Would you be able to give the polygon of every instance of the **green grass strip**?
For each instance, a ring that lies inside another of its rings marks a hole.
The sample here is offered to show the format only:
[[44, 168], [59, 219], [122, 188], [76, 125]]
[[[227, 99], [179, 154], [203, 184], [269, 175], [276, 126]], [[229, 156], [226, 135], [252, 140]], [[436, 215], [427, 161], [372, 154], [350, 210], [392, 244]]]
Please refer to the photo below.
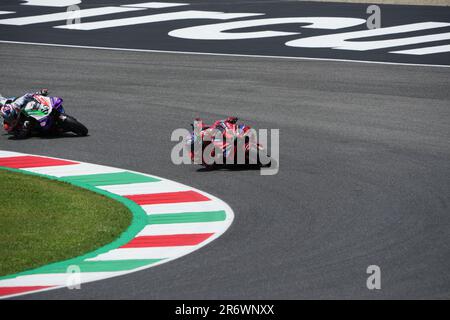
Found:
[[130, 172], [117, 172], [119, 173], [95, 174], [85, 175], [71, 176], [63, 177], [62, 180], [72, 182], [82, 183], [94, 186], [119, 185], [117, 184], [145, 183], [146, 182], [156, 182], [161, 180], [156, 178]]
[[220, 211], [196, 212], [186, 212], [170, 214], [150, 214], [147, 219], [149, 224], [162, 224], [183, 223], [206, 222], [224, 221], [226, 218], [226, 212], [222, 210]]
[[65, 181], [61, 178], [15, 169], [0, 167], [0, 170], [5, 170], [29, 175], [36, 176], [58, 181], [67, 182], [71, 184], [97, 193], [113, 199], [125, 205], [132, 212], [132, 218], [131, 225], [114, 241], [100, 248], [86, 254], [74, 258], [59, 262], [53, 263], [37, 268], [18, 273], [0, 277], [0, 280], [9, 279], [24, 275], [31, 274], [47, 273], [48, 268], [66, 268], [72, 265], [80, 265], [86, 260], [120, 247], [131, 241], [147, 224], [147, 214], [141, 207], [134, 202], [126, 198], [111, 193], [101, 189], [96, 188], [89, 184], [77, 181]]

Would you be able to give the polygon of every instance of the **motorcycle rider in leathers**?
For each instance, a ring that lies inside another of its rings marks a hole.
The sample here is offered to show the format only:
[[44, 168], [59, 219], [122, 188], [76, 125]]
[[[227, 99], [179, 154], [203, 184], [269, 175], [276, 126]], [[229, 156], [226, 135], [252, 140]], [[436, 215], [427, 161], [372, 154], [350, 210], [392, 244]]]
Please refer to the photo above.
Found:
[[32, 109], [42, 111], [44, 112], [48, 110], [48, 107], [39, 103], [34, 97], [36, 95], [48, 96], [48, 89], [42, 89], [35, 93], [27, 93], [20, 97], [13, 100], [3, 97], [0, 93], [0, 114], [3, 119], [3, 129], [9, 133], [13, 133], [15, 137], [19, 138], [23, 138], [29, 135], [32, 128], [28, 120], [20, 124], [22, 110]]
[[[211, 125], [205, 125], [200, 118], [196, 118], [194, 124], [191, 126], [195, 129], [193, 135], [189, 138], [187, 144], [191, 146], [191, 152], [193, 152], [194, 143], [200, 143], [200, 141], [210, 141], [218, 138], [224, 143], [227, 141], [232, 141], [237, 139], [250, 138], [254, 138], [251, 134], [250, 127], [243, 124], [237, 125], [238, 117], [229, 117], [222, 120], [217, 120]], [[225, 158], [228, 152], [232, 146], [231, 144], [223, 150]], [[194, 134], [196, 130], [198, 134]], [[252, 139], [249, 140], [253, 141]]]

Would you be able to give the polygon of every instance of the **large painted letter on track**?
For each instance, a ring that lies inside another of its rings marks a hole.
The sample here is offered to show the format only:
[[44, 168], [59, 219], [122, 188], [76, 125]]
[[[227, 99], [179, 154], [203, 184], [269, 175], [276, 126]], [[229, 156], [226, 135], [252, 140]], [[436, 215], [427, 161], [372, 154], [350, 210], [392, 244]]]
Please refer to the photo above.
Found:
[[321, 29], [338, 29], [350, 27], [365, 23], [365, 19], [353, 18], [323, 17], [290, 17], [286, 18], [273, 18], [239, 21], [222, 23], [191, 27], [174, 30], [169, 33], [169, 36], [187, 39], [204, 40], [225, 40], [248, 39], [284, 36], [299, 34], [299, 32], [262, 31], [248, 32], [235, 32], [231, 33], [226, 31], [238, 29], [262, 26], [289, 24], [308, 24], [302, 28]]
[[[306, 48], [330, 48], [344, 50], [350, 50], [363, 51], [402, 46], [450, 39], [450, 32], [411, 37], [382, 40], [361, 41], [360, 38], [366, 38], [400, 33], [411, 32], [450, 26], [450, 23], [438, 22], [423, 22], [398, 26], [358, 31], [319, 36], [304, 38], [290, 41], [285, 44], [288, 46]], [[350, 41], [352, 40], [359, 40], [357, 41]]]
[[[158, 22], [182, 20], [199, 19], [210, 19], [225, 20], [262, 15], [259, 13], [229, 13], [209, 11], [201, 11], [190, 10], [186, 11], [176, 12], [149, 15], [136, 17], [117, 19], [99, 21], [83, 23], [76, 30], [96, 30], [117, 27], [154, 23]], [[61, 29], [72, 29], [72, 26], [63, 25], [54, 27]]]

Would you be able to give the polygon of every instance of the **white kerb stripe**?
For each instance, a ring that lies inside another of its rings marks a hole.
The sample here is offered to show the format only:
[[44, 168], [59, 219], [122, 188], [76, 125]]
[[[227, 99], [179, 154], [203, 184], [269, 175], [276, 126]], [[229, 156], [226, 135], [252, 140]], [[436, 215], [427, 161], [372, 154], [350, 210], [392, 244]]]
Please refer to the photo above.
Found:
[[199, 246], [177, 246], [173, 247], [157, 247], [135, 248], [129, 248], [115, 249], [103, 254], [93, 258], [87, 259], [87, 261], [103, 261], [118, 260], [141, 259], [157, 259], [172, 258], [181, 256], [189, 253], [196, 250]]
[[211, 201], [189, 202], [181, 203], [165, 204], [143, 205], [141, 206], [147, 214], [165, 214], [185, 212], [195, 212], [212, 211], [223, 210], [224, 208], [220, 201], [212, 200]]
[[224, 231], [227, 227], [222, 220], [218, 222], [183, 223], [165, 224], [160, 224], [148, 225], [136, 236], [169, 235], [184, 234], [207, 233], [216, 233]]
[[[70, 276], [73, 276], [73, 273], [55, 273], [53, 274], [40, 274], [20, 276], [15, 278], [7, 279], [0, 281], [0, 287], [9, 287], [32, 286], [59, 286], [66, 285], [68, 280]], [[83, 272], [80, 274], [82, 283], [90, 281], [103, 279], [127, 273], [126, 271], [122, 271], [118, 272]]]
[[27, 155], [25, 154], [16, 152], [4, 151], [0, 151], [0, 158], [7, 157], [25, 156]]
[[57, 166], [42, 167], [22, 169], [26, 171], [58, 177], [74, 176], [78, 175], [99, 174], [112, 173], [123, 172], [126, 170], [111, 167], [91, 164], [85, 163], [80, 163], [78, 164]]
[[125, 195], [148, 194], [171, 192], [184, 191], [191, 190], [192, 188], [178, 183], [169, 181], [161, 180], [162, 181], [155, 182], [139, 183], [127, 184], [104, 186], [99, 186], [98, 188], [105, 190], [118, 195]]

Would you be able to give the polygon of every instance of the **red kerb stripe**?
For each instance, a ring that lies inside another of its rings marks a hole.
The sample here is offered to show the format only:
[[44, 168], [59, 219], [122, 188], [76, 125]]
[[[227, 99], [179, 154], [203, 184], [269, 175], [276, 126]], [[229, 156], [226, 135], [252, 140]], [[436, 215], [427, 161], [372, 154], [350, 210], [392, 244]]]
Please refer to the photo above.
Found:
[[137, 237], [132, 240], [127, 244], [120, 248], [130, 248], [153, 247], [158, 247], [181, 246], [185, 246], [196, 245], [204, 241], [214, 234], [212, 233], [201, 233], [199, 234], [185, 234], [169, 235], [147, 236], [141, 236]]
[[164, 193], [148, 194], [130, 195], [125, 197], [135, 202], [140, 205], [162, 204], [169, 203], [195, 202], [202, 201], [209, 201], [210, 199], [203, 195], [197, 192], [193, 191], [181, 191], [179, 192], [168, 192]]
[[19, 169], [20, 168], [29, 168], [38, 167], [55, 166], [68, 165], [77, 164], [77, 162], [68, 161], [64, 160], [35, 156], [17, 156], [13, 157], [0, 158], [0, 166]]
[[30, 291], [35, 291], [48, 288], [50, 288], [53, 286], [19, 286], [17, 287], [0, 287], [0, 296], [12, 295], [13, 294], [24, 293]]

